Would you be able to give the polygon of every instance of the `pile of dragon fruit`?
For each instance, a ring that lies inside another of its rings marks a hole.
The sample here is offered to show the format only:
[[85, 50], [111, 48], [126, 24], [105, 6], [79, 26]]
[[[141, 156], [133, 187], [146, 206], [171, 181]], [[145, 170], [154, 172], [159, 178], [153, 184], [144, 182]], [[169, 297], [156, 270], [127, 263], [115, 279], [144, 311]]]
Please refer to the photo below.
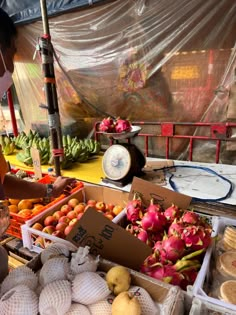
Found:
[[143, 206], [141, 198], [134, 195], [134, 199], [128, 202], [126, 209], [126, 215], [129, 223], [126, 227], [127, 230], [139, 239], [144, 242], [152, 248], [152, 254], [146, 258], [141, 268], [141, 272], [159, 280], [178, 286], [185, 290], [188, 285], [192, 285], [196, 278], [202, 262], [206, 250], [212, 241], [211, 232], [212, 234], [212, 226], [207, 219], [195, 212], [186, 210], [179, 209], [177, 205], [173, 205], [164, 210], [159, 204], [155, 204], [152, 199], [148, 207]]
[[114, 119], [110, 117], [108, 117], [103, 119], [99, 126], [99, 130], [103, 132], [110, 133], [116, 133], [127, 132], [131, 131], [132, 127], [132, 126], [129, 120], [120, 118]]

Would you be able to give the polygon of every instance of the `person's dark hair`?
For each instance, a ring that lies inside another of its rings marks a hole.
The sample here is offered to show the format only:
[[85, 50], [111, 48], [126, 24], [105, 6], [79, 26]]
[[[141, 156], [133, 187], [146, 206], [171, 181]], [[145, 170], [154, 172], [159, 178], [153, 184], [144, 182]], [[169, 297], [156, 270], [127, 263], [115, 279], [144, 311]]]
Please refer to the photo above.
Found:
[[17, 36], [17, 31], [15, 26], [12, 20], [9, 16], [4, 10], [0, 8], [0, 45], [3, 50], [10, 47], [12, 42], [12, 39]]

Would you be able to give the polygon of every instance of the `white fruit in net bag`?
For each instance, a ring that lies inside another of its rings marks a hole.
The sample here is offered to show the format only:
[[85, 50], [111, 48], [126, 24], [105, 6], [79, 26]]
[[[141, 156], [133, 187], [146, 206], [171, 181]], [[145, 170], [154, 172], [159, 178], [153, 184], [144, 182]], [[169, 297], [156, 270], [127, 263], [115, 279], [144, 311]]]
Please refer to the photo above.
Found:
[[67, 280], [67, 273], [68, 275], [70, 269], [68, 261], [68, 258], [64, 257], [55, 257], [57, 258], [52, 258], [46, 261], [42, 267], [40, 271], [39, 277], [39, 281], [40, 285], [44, 287], [47, 284], [57, 280]]
[[38, 278], [34, 272], [28, 267], [24, 265], [14, 269], [9, 273], [2, 283], [1, 288], [1, 295], [13, 288], [17, 285], [20, 284], [28, 286], [31, 290], [35, 290], [38, 284]]
[[81, 304], [75, 303], [73, 303], [70, 308], [65, 314], [66, 315], [91, 315], [91, 314], [87, 306]]
[[138, 300], [141, 307], [142, 315], [159, 315], [160, 313], [159, 309], [158, 308], [154, 302], [150, 295], [144, 288], [137, 286], [131, 286], [129, 290], [137, 299]]
[[31, 290], [28, 286], [24, 285], [18, 285], [8, 291], [1, 297], [0, 302], [0, 315], [37, 315], [38, 313], [38, 298], [35, 292]]
[[111, 315], [112, 311], [112, 304], [114, 300], [115, 296], [114, 295], [110, 295], [105, 299], [103, 300], [93, 304], [88, 305], [88, 307], [90, 311], [91, 315]]
[[92, 304], [104, 299], [110, 294], [110, 291], [107, 284], [105, 280], [98, 275], [97, 273], [93, 272], [82, 272], [84, 273], [77, 274], [74, 279], [72, 283], [72, 300], [75, 302], [80, 303], [86, 305]]
[[62, 256], [69, 257], [70, 253], [70, 249], [66, 245], [59, 243], [53, 243], [48, 246], [42, 251], [40, 256], [42, 264], [43, 264], [49, 259], [55, 257]]
[[39, 299], [39, 309], [40, 315], [63, 315], [70, 309], [71, 303], [71, 284], [69, 281], [65, 280], [60, 280], [52, 282], [46, 285], [41, 292]]
[[93, 256], [89, 254], [89, 247], [87, 246], [83, 247], [79, 247], [76, 253], [72, 253], [72, 256], [70, 264], [71, 272], [72, 275], [77, 275], [75, 274], [81, 273], [87, 271], [95, 272], [97, 269], [99, 258], [97, 257], [93, 257]]

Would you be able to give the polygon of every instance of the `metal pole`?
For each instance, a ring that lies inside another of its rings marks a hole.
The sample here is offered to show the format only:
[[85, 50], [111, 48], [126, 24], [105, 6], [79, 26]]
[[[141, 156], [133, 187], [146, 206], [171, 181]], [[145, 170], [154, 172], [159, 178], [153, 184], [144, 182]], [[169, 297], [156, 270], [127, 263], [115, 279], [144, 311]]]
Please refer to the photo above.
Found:
[[54, 164], [56, 176], [61, 176], [60, 167], [60, 161], [63, 155], [62, 137], [59, 111], [57, 95], [53, 61], [53, 48], [51, 43], [51, 39], [47, 14], [46, 0], [40, 0], [42, 17], [44, 35], [40, 39], [40, 43], [39, 43], [42, 60], [42, 66], [44, 74], [44, 84], [46, 100], [46, 103], [48, 111], [48, 120], [51, 139], [52, 152], [54, 160]]
[[17, 122], [16, 119], [14, 106], [13, 102], [11, 89], [9, 88], [7, 92], [8, 107], [9, 107], [11, 119], [13, 131], [14, 136], [17, 136], [18, 134]]

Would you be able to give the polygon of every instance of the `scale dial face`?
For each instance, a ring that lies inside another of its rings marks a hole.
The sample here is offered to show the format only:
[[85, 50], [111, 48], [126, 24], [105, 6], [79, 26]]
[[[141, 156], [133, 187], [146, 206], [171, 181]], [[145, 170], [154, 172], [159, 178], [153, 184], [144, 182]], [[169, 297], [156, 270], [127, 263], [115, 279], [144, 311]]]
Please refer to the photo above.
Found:
[[130, 169], [131, 165], [131, 158], [130, 153], [124, 146], [117, 144], [116, 144], [109, 147], [104, 154], [102, 164], [104, 174], [105, 173], [106, 177], [112, 180], [119, 180], [124, 178], [128, 173]]

